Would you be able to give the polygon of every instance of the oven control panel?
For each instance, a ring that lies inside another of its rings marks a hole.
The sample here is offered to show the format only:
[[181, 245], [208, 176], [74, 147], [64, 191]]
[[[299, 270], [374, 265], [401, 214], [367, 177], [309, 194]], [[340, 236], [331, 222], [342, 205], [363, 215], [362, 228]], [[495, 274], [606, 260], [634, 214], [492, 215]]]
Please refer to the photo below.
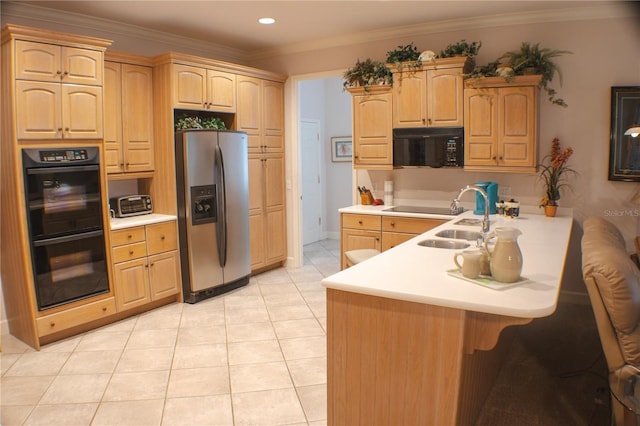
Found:
[[87, 150], [85, 149], [75, 149], [71, 150], [40, 150], [40, 162], [63, 162], [82, 161], [88, 159]]

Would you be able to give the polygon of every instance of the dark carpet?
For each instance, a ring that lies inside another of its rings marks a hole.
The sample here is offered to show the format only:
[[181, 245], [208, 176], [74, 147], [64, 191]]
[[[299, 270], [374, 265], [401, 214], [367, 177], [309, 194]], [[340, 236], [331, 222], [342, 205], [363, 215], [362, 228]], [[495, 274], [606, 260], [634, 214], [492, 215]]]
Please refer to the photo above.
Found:
[[555, 313], [549, 317], [537, 319], [525, 326], [520, 326], [503, 366], [475, 425], [499, 426], [542, 425], [546, 426], [593, 425], [610, 425], [610, 403], [607, 381], [607, 368], [591, 306], [566, 303], [560, 303]]

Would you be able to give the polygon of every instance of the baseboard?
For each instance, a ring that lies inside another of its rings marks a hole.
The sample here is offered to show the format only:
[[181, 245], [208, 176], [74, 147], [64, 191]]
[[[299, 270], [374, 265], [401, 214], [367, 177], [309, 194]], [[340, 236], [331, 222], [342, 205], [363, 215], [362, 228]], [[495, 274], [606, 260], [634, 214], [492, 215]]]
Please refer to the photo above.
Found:
[[335, 239], [339, 240], [340, 238], [340, 232], [327, 232], [326, 234], [326, 238], [329, 239]]
[[561, 291], [559, 297], [559, 302], [563, 303], [567, 303], [585, 305], [590, 305], [591, 303], [588, 294], [580, 292], [568, 291], [565, 292]]

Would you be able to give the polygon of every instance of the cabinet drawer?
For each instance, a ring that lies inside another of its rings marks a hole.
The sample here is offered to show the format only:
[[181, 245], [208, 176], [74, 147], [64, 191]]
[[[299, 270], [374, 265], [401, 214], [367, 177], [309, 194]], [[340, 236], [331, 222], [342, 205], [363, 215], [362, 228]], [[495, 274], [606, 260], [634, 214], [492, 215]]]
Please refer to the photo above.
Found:
[[73, 308], [65, 311], [39, 318], [36, 320], [39, 336], [43, 336], [57, 332], [114, 314], [116, 310], [115, 298], [113, 297]]
[[382, 231], [386, 231], [406, 233], [420, 234], [429, 230], [446, 222], [446, 220], [438, 219], [416, 218], [408, 217], [386, 216], [382, 216]]
[[144, 257], [147, 255], [146, 245], [144, 241], [140, 242], [116, 247], [113, 248], [113, 263], [117, 263]]
[[348, 214], [342, 214], [342, 224], [343, 228], [377, 230], [381, 230], [381, 217], [378, 215], [370, 215]]
[[141, 227], [135, 227], [118, 230], [111, 232], [111, 243], [113, 247], [139, 242], [145, 241], [145, 232], [144, 227], [140, 226]]
[[147, 251], [149, 255], [151, 255], [177, 249], [177, 229], [175, 221], [170, 221], [149, 225], [146, 226], [146, 233]]

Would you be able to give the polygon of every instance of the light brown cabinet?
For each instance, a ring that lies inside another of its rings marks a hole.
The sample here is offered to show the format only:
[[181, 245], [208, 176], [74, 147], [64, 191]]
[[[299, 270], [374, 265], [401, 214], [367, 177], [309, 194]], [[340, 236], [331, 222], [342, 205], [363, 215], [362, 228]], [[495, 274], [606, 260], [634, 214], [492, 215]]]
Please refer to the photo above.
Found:
[[404, 63], [401, 68], [392, 67], [393, 75], [393, 128], [410, 127], [463, 127], [463, 71], [467, 60], [463, 57], [438, 59], [426, 63], [417, 68], [409, 63]]
[[446, 222], [447, 220], [383, 215], [343, 213], [341, 217], [341, 270], [347, 267], [345, 252], [358, 249], [376, 249], [382, 251], [390, 249], [414, 237]]
[[479, 80], [471, 79], [467, 81], [464, 93], [465, 135], [465, 170], [535, 173], [537, 161], [539, 86], [540, 76], [519, 76], [508, 82], [499, 77]]
[[393, 169], [392, 118], [392, 88], [388, 86], [375, 86], [366, 88], [348, 88], [352, 96], [353, 118], [353, 168], [358, 169]]
[[37, 139], [101, 139], [103, 134], [102, 116], [103, 50], [75, 47], [23, 40], [15, 40], [16, 71], [16, 94], [15, 98], [17, 138], [22, 140]]
[[174, 108], [181, 109], [209, 110], [214, 111], [236, 113], [236, 74], [181, 64], [173, 64], [173, 102]]
[[283, 83], [245, 76], [237, 76], [238, 106], [237, 104], [236, 130], [247, 132], [249, 152], [284, 152], [284, 87]]
[[121, 311], [144, 305], [167, 296], [174, 295], [180, 291], [180, 268], [177, 247], [177, 229], [175, 220], [113, 231], [111, 236], [112, 250], [112, 257], [114, 264], [114, 282], [117, 310]]
[[253, 272], [280, 263], [286, 259], [286, 238], [284, 136], [284, 83], [246, 76], [237, 76], [238, 99], [236, 120], [237, 130], [246, 132], [248, 136], [249, 208], [249, 222], [251, 241], [251, 263]]
[[248, 164], [249, 174], [249, 222], [251, 246], [251, 266], [253, 271], [258, 270], [282, 262], [286, 257], [286, 225], [284, 175], [285, 170], [284, 157], [283, 153], [259, 154], [249, 154]]
[[114, 297], [108, 298], [84, 304], [56, 313], [37, 318], [36, 323], [39, 337], [43, 337], [69, 329], [89, 322], [107, 317], [116, 313], [116, 305]]
[[149, 172], [154, 170], [153, 121], [153, 71], [151, 67], [105, 60], [104, 86], [105, 122], [104, 140], [105, 144], [105, 166], [108, 173], [124, 173]]

